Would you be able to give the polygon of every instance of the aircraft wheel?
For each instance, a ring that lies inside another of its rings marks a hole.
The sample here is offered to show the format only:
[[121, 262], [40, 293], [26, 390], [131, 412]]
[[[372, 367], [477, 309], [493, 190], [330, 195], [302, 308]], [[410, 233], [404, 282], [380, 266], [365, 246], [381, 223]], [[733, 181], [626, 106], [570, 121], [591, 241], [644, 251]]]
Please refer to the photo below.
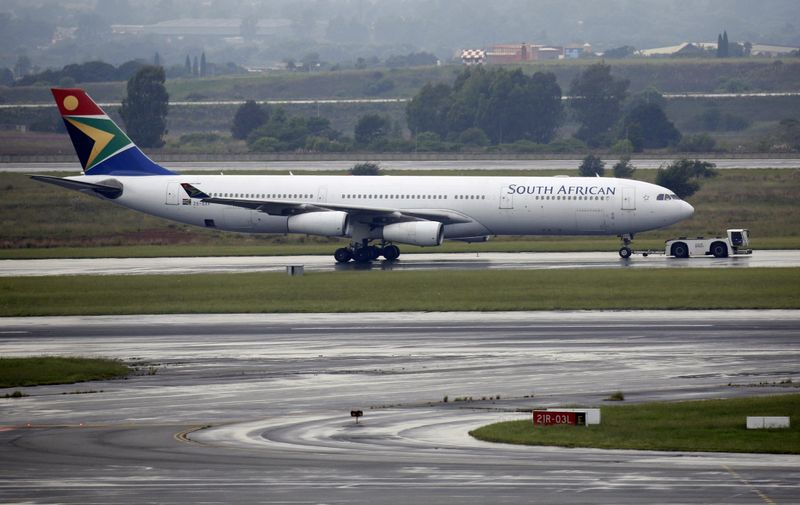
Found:
[[620, 257], [624, 259], [628, 259], [632, 255], [632, 251], [629, 247], [625, 246], [621, 248], [620, 247], [619, 253]]
[[369, 247], [361, 247], [354, 250], [353, 253], [353, 258], [355, 262], [360, 263], [369, 263], [372, 259], [372, 253]]
[[383, 248], [383, 255], [385, 259], [390, 261], [395, 260], [399, 257], [400, 251], [398, 247], [394, 245], [388, 245]]
[[376, 246], [368, 246], [368, 248], [370, 255], [370, 260], [375, 260], [379, 258], [381, 256], [382, 252], [381, 248], [380, 248]]
[[689, 252], [688, 247], [684, 242], [680, 242], [673, 244], [671, 249], [672, 255], [677, 258], [689, 258]]
[[352, 259], [352, 255], [349, 249], [345, 248], [339, 248], [334, 252], [334, 256], [335, 260], [339, 263], [347, 263]]

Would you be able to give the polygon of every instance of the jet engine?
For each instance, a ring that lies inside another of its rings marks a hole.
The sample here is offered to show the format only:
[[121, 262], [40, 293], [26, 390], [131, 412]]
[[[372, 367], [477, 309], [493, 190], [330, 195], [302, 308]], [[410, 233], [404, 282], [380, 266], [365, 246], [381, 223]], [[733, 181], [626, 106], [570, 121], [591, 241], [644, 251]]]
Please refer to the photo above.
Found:
[[348, 215], [346, 212], [334, 211], [326, 212], [312, 212], [295, 215], [288, 218], [287, 225], [287, 229], [289, 233], [300, 233], [305, 234], [338, 237], [344, 236], [347, 232], [348, 224]]
[[383, 227], [383, 239], [387, 241], [422, 246], [437, 246], [441, 244], [443, 239], [443, 232], [444, 228], [442, 223], [434, 221], [413, 221], [390, 224]]

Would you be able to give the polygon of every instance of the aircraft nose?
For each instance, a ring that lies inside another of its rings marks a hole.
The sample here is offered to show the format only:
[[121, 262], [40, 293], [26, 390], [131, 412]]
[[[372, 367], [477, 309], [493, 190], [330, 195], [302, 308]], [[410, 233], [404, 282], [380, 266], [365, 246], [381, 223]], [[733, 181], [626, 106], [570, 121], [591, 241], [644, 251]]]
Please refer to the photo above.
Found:
[[680, 213], [681, 219], [687, 219], [693, 215], [695, 209], [692, 205], [685, 201], [681, 201], [681, 206]]

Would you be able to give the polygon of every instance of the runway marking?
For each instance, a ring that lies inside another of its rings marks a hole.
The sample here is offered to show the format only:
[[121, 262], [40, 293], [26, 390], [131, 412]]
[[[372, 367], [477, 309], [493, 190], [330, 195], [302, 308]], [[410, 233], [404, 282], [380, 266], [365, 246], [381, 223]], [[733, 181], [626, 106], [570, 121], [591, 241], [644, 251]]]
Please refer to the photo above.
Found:
[[722, 467], [743, 484], [749, 488], [762, 499], [763, 502], [768, 505], [777, 505], [776, 503], [739, 474], [731, 467], [727, 464], [723, 464]]
[[29, 333], [28, 331], [20, 330], [12, 331], [14, 330], [9, 330], [7, 331], [0, 331], [0, 334], [25, 334]]
[[665, 324], [592, 324], [576, 325], [546, 324], [542, 325], [536, 324], [498, 325], [461, 325], [457, 324], [452, 325], [438, 326], [427, 325], [389, 326], [369, 326], [365, 325], [337, 326], [305, 326], [291, 327], [292, 331], [318, 331], [341, 330], [476, 330], [499, 329], [590, 329], [606, 328], [610, 329], [629, 328], [697, 328], [714, 327], [714, 324], [679, 324], [675, 325]]
[[204, 445], [189, 438], [189, 434], [211, 427], [211, 425], [197, 425], [174, 434], [173, 438], [177, 441], [184, 443], [191, 444]]

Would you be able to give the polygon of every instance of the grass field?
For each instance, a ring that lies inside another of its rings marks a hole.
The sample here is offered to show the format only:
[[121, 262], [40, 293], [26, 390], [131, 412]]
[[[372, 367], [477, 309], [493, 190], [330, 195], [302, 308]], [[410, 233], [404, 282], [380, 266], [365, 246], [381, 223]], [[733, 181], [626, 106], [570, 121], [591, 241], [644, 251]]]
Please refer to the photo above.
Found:
[[0, 316], [196, 313], [346, 312], [416, 311], [592, 310], [687, 309], [800, 309], [800, 268], [769, 269], [749, 268], [745, 269], [562, 270], [490, 271], [358, 272], [311, 273], [298, 278], [275, 273], [216, 274], [169, 276], [77, 276], [0, 278]]
[[123, 377], [131, 371], [128, 366], [115, 360], [93, 358], [40, 356], [24, 358], [0, 358], [0, 388], [22, 387], [52, 384], [68, 384], [96, 380], [102, 380]]
[[[216, 232], [174, 223], [126, 209], [74, 192], [32, 181], [25, 174], [0, 174], [0, 258], [159, 256], [329, 254], [338, 246], [339, 241], [303, 236], [263, 236]], [[690, 219], [667, 228], [639, 234], [634, 244], [636, 248], [661, 248], [665, 239], [677, 236], [707, 236], [723, 232], [728, 227], [750, 228], [755, 248], [800, 248], [800, 220], [795, 219], [797, 208], [796, 195], [800, 194], [800, 170], [761, 169], [757, 170], [723, 170], [718, 177], [704, 181], [701, 190], [688, 200], [696, 207], [695, 215]], [[556, 251], [615, 250], [620, 246], [617, 238], [563, 237], [498, 237], [485, 244], [467, 244], [446, 242], [446, 247], [424, 250], [445, 252], [490, 251]], [[456, 177], [479, 175], [553, 176], [553, 171], [457, 171], [447, 174]], [[655, 179], [655, 170], [637, 170], [637, 179], [651, 181]], [[430, 172], [401, 172], [407, 175], [432, 175]], [[421, 250], [403, 246], [404, 254]], [[564, 175], [576, 175], [576, 170], [564, 170]]]
[[[474, 437], [486, 441], [530, 445], [616, 449], [673, 451], [772, 453], [800, 454], [800, 394], [784, 394], [775, 396], [726, 400], [714, 400], [617, 406], [610, 406], [601, 408], [602, 424], [585, 427], [563, 426], [534, 426], [530, 420], [499, 423], [483, 427], [469, 433]], [[746, 416], [790, 416], [791, 429], [746, 430]]]

